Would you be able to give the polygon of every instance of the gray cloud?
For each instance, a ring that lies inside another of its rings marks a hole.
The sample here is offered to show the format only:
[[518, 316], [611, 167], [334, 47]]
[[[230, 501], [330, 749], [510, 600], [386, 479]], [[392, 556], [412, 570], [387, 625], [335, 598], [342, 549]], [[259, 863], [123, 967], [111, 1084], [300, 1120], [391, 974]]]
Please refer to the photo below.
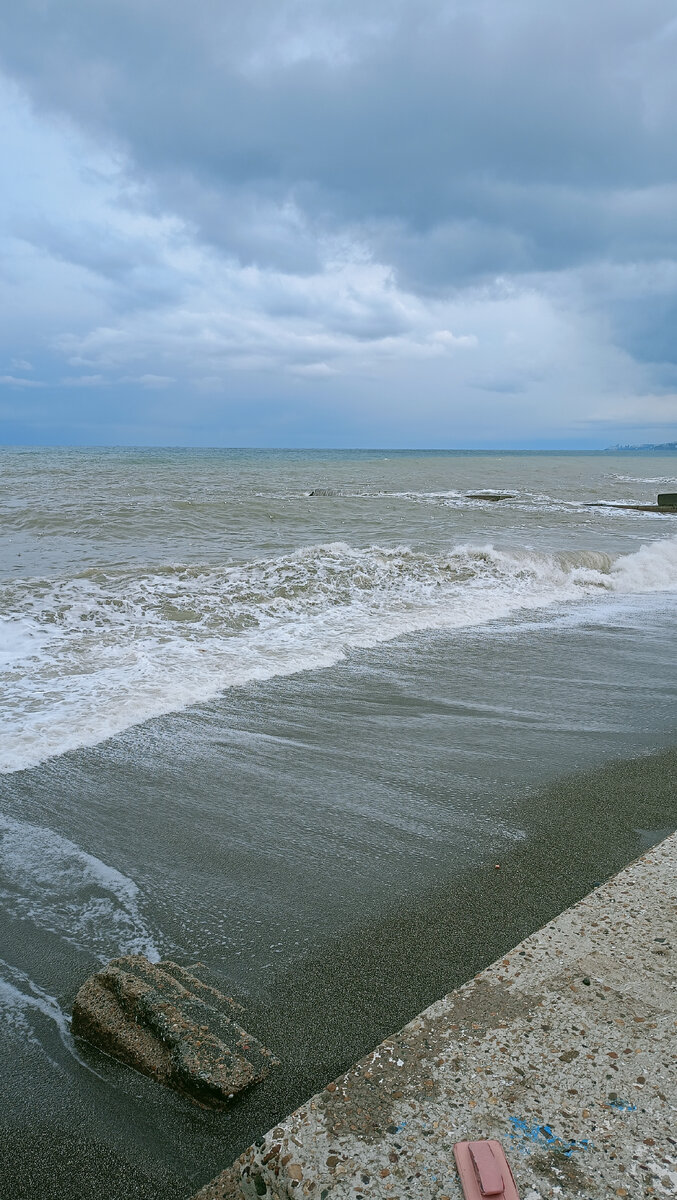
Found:
[[[180, 0], [23, 1], [0, 12], [0, 65], [32, 101], [45, 146], [64, 143], [44, 171], [61, 182], [50, 205], [16, 204], [4, 225], [18, 269], [6, 287], [24, 290], [28, 312], [39, 275], [69, 298], [65, 305], [37, 304], [42, 356], [82, 367], [85, 380], [113, 370], [126, 386], [157, 390], [177, 381], [217, 389], [230, 372], [283, 371], [303, 382], [374, 378], [388, 361], [434, 364], [437, 393], [526, 397], [577, 385], [587, 406], [611, 387], [634, 390], [638, 405], [675, 387], [674, 326], [677, 306], [677, 143], [675, 139], [677, 20], [672, 0], [574, 0], [563, 6], [528, 0], [348, 0], [339, 7], [315, 0], [197, 0], [188, 11]], [[480, 344], [482, 366], [466, 350]], [[16, 352], [34, 357], [29, 338]]]
[[[443, 225], [478, 221], [528, 235], [530, 266], [550, 265], [553, 243], [572, 242], [580, 255], [610, 241], [603, 229], [607, 207], [621, 233], [644, 226], [652, 198], [642, 202], [641, 191], [674, 182], [677, 152], [674, 135], [676, 22], [672, 0], [602, 0], [594, 6], [576, 0], [564, 7], [533, 0], [481, 0], [473, 4], [426, 0], [393, 4], [342, 5], [340, 15], [325, 5], [290, 2], [222, 5], [213, 0], [197, 0], [188, 16], [181, 0], [141, 0], [137, 3], [29, 0], [5, 7], [1, 21], [3, 62], [44, 106], [59, 108], [129, 148], [139, 169], [159, 179], [218, 236], [213, 188], [253, 188], [272, 203], [293, 201], [319, 221], [393, 221], [420, 235]], [[199, 183], [208, 195], [195, 195]]]

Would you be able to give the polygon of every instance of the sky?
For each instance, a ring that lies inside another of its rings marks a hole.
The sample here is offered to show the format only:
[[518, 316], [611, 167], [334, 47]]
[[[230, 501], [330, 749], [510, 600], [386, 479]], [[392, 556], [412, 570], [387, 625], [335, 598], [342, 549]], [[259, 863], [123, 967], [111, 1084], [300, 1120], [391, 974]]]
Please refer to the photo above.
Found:
[[24, 0], [0, 8], [0, 441], [6, 444], [592, 448], [677, 438], [677, 9], [668, 0], [275, 0]]

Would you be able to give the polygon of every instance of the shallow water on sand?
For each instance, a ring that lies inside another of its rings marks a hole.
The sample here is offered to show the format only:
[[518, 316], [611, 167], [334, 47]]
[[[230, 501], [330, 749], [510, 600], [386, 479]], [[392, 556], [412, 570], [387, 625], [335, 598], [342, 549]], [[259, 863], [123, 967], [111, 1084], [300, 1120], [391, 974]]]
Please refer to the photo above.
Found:
[[[282, 1114], [403, 1021], [656, 839], [675, 821], [668, 759], [642, 757], [634, 771], [605, 775], [616, 760], [660, 751], [674, 743], [677, 540], [669, 517], [584, 507], [583, 499], [648, 500], [670, 483], [677, 459], [209, 452], [3, 451], [4, 550], [0, 608], [4, 711], [0, 787], [0, 1007], [4, 1020], [0, 1082], [8, 1171], [30, 1173], [34, 1195], [58, 1195], [58, 1149], [68, 1134], [71, 1195], [90, 1196], [104, 1178], [110, 1196], [186, 1196]], [[78, 984], [100, 961], [128, 951], [203, 961], [249, 1008], [249, 1024], [283, 1059], [277, 1076], [219, 1116], [205, 1114], [72, 1042], [67, 1017]], [[466, 491], [511, 491], [508, 501], [468, 500]], [[503, 895], [490, 873], [501, 860]]]

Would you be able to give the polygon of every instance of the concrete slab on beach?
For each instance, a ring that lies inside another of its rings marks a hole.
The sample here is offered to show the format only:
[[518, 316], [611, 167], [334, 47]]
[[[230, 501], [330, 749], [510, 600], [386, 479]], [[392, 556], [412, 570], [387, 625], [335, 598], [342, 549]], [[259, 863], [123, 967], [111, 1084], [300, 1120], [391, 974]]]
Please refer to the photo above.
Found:
[[453, 1143], [462, 1139], [497, 1138], [504, 1146], [523, 1200], [575, 1197], [590, 1199], [677, 1196], [677, 997], [675, 955], [677, 904], [677, 833], [664, 841], [463, 986], [437, 1002], [279, 1124], [198, 1194], [195, 1200], [235, 1200], [265, 1196], [275, 1200], [310, 1197], [314, 1200], [462, 1200], [454, 1165]]

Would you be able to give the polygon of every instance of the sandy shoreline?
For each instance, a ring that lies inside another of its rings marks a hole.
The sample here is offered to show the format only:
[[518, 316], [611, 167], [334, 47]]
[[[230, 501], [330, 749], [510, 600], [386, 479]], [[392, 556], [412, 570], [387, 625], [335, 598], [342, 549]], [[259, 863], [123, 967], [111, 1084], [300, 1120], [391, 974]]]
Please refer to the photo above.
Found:
[[[424, 893], [417, 904], [406, 904], [385, 919], [357, 926], [294, 969], [277, 975], [266, 1002], [248, 1003], [248, 1023], [283, 1059], [283, 1068], [211, 1126], [213, 1154], [206, 1155], [202, 1174], [190, 1152], [191, 1128], [202, 1137], [200, 1112], [187, 1114], [185, 1169], [163, 1161], [161, 1136], [153, 1141], [152, 1126], [161, 1119], [162, 1108], [150, 1114], [148, 1144], [126, 1144], [122, 1129], [111, 1126], [106, 1142], [73, 1137], [67, 1141], [46, 1107], [42, 1124], [21, 1101], [21, 1079], [16, 1079], [17, 1104], [6, 1108], [0, 1127], [0, 1191], [9, 1197], [88, 1199], [103, 1186], [109, 1200], [164, 1198], [181, 1200], [205, 1182], [273, 1124], [424, 1007], [465, 980], [636, 857], [677, 825], [677, 748], [564, 778], [515, 800], [515, 816], [528, 815], [531, 835], [502, 853], [498, 871], [493, 862], [459, 874], [446, 885]], [[77, 1097], [84, 1109], [96, 1101], [94, 1093]], [[131, 1081], [138, 1093], [146, 1086]]]

